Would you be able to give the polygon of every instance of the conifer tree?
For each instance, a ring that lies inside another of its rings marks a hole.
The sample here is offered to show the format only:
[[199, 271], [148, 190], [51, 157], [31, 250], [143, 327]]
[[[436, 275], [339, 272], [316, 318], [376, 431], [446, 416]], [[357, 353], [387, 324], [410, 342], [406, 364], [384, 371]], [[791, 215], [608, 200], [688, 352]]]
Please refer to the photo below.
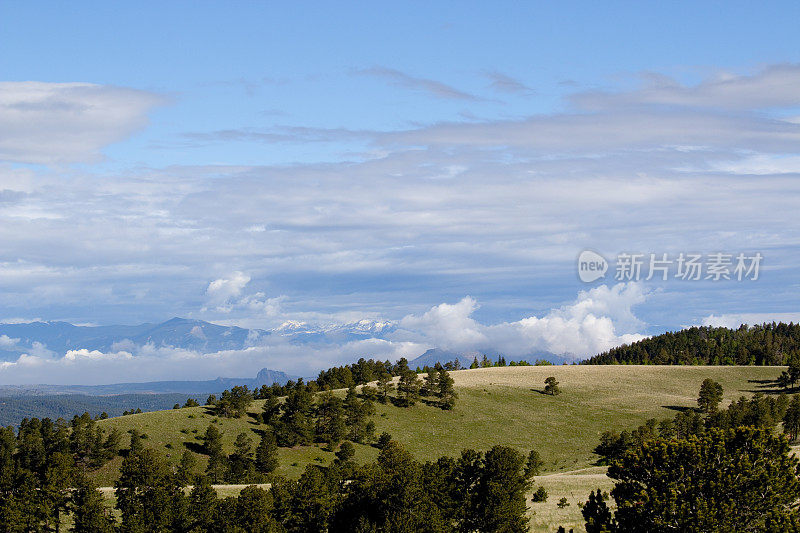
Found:
[[265, 401], [262, 410], [262, 416], [261, 414], [262, 423], [269, 425], [276, 426], [279, 421], [281, 409], [281, 406], [278, 398], [271, 389], [267, 389], [262, 392], [262, 396]]
[[790, 403], [785, 412], [783, 419], [783, 430], [789, 437], [790, 442], [796, 441], [800, 432], [800, 395], [793, 395]]
[[193, 484], [196, 474], [197, 464], [197, 460], [194, 454], [190, 450], [185, 450], [182, 454], [176, 473], [178, 483], [182, 486]]
[[393, 383], [391, 374], [387, 371], [383, 370], [380, 375], [377, 382], [378, 396], [378, 401], [383, 404], [387, 403], [391, 392], [394, 388], [394, 383]]
[[228, 476], [225, 478], [232, 483], [245, 483], [252, 479], [254, 472], [254, 462], [252, 458], [252, 441], [245, 432], [237, 435], [234, 445], [234, 450], [228, 459]]
[[267, 429], [262, 433], [260, 441], [255, 453], [255, 467], [256, 471], [262, 474], [270, 474], [278, 467], [277, 447], [274, 433], [271, 429]]
[[335, 396], [329, 391], [321, 395], [320, 402], [317, 408], [316, 436], [318, 440], [327, 443], [330, 449], [334, 449], [346, 435], [347, 430], [345, 422], [345, 414], [342, 400]]
[[227, 459], [223, 451], [222, 439], [222, 435], [218, 429], [210, 423], [203, 438], [203, 446], [205, 452], [209, 457], [206, 469], [206, 473], [215, 484], [223, 480], [227, 467]]
[[107, 517], [105, 510], [104, 499], [101, 493], [94, 488], [84, 479], [76, 489], [73, 496], [73, 514], [72, 512], [73, 524], [72, 531], [79, 533], [112, 533], [114, 529], [113, 517]]
[[428, 396], [437, 394], [438, 390], [439, 372], [437, 368], [431, 368], [429, 367], [425, 376], [423, 379], [423, 384], [420, 390], [421, 396]]
[[723, 389], [721, 385], [710, 378], [706, 378], [702, 383], [697, 401], [698, 406], [703, 413], [715, 412], [723, 396]]
[[559, 394], [560, 390], [558, 386], [559, 384], [555, 377], [551, 376], [545, 379], [545, 393], [554, 396]]
[[439, 400], [439, 404], [442, 409], [449, 410], [453, 409], [458, 395], [455, 391], [454, 386], [454, 380], [444, 368], [440, 368], [438, 372], [437, 383], [438, 388], [437, 392], [437, 396]]
[[420, 382], [417, 373], [412, 370], [408, 367], [408, 363], [405, 358], [401, 358], [397, 365], [397, 371], [400, 377], [398, 388], [398, 400], [401, 406], [413, 406], [419, 397]]

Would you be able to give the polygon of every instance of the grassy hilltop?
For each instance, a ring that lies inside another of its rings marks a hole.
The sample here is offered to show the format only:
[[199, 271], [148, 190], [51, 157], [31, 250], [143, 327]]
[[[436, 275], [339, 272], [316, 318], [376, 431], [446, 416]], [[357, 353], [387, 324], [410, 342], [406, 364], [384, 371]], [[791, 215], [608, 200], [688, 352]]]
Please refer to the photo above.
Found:
[[[673, 417], [677, 408], [695, 406], [700, 384], [708, 376], [723, 385], [725, 393], [724, 403], [760, 389], [757, 381], [776, 378], [782, 367], [686, 366], [570, 366], [497, 367], [451, 372], [459, 398], [454, 409], [448, 412], [422, 402], [408, 408], [376, 403], [377, 434], [386, 431], [420, 459], [433, 459], [443, 455], [458, 455], [463, 448], [485, 450], [496, 444], [510, 445], [524, 451], [537, 449], [545, 462], [544, 473], [536, 482], [545, 485], [551, 495], [546, 504], [530, 504], [536, 513], [531, 522], [534, 531], [547, 531], [554, 524], [580, 526], [580, 512], [576, 503], [585, 500], [591, 488], [612, 486], [603, 469], [591, 468], [596, 458], [592, 452], [604, 430], [633, 429], [648, 419]], [[253, 415], [234, 419], [217, 417], [204, 406], [130, 415], [98, 421], [105, 429], [116, 428], [124, 433], [133, 427], [147, 435], [146, 445], [162, 452], [171, 462], [176, 463], [185, 449], [198, 452], [199, 469], [205, 467], [207, 457], [200, 452], [200, 438], [210, 423], [215, 423], [222, 432], [227, 454], [232, 451], [235, 438], [241, 432], [249, 433], [254, 443], [258, 443], [260, 425]], [[308, 463], [329, 464], [334, 454], [317, 445], [279, 449], [279, 474], [297, 478]], [[117, 457], [95, 473], [95, 481], [102, 486], [111, 486], [117, 477], [121, 459]], [[372, 461], [377, 455], [376, 448], [356, 444], [356, 461]], [[552, 375], [559, 381], [560, 396], [543, 395], [545, 378]], [[558, 509], [555, 504], [562, 495], [572, 504], [565, 509]], [[249, 410], [251, 415], [261, 413], [262, 401], [255, 401]]]

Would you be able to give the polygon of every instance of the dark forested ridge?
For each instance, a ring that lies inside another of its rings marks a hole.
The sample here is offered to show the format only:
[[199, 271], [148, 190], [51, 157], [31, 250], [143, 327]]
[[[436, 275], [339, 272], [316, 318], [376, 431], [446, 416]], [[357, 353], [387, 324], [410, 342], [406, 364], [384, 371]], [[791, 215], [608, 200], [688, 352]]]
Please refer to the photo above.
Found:
[[623, 345], [587, 359], [583, 364], [647, 364], [670, 365], [787, 365], [790, 358], [800, 355], [800, 324], [773, 323], [751, 326], [743, 325], [736, 330], [722, 327], [693, 327], [675, 332], [669, 332], [628, 345]]
[[186, 394], [130, 394], [106, 396], [96, 396], [65, 394], [55, 395], [37, 395], [0, 397], [0, 426], [18, 425], [23, 418], [49, 418], [53, 420], [60, 418], [69, 419], [76, 414], [86, 412], [95, 417], [104, 412], [111, 416], [120, 416], [127, 410], [141, 409], [143, 411], [150, 411], [170, 409], [177, 402], [182, 402], [186, 400]]

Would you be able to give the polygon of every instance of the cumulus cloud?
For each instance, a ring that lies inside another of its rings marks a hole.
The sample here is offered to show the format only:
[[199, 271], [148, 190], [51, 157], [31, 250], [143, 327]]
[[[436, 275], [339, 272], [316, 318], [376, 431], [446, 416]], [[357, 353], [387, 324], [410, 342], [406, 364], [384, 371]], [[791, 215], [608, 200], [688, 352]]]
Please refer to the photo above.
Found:
[[226, 314], [234, 310], [245, 311], [264, 317], [273, 317], [279, 313], [281, 302], [286, 298], [283, 296], [268, 298], [264, 292], [256, 292], [252, 294], [242, 294], [244, 289], [251, 280], [250, 276], [237, 271], [226, 278], [220, 278], [210, 282], [206, 290], [207, 303], [202, 311], [204, 312], [210, 309]]
[[19, 338], [11, 338], [4, 334], [0, 336], [0, 348], [12, 348], [16, 347], [20, 340]]
[[164, 103], [164, 98], [158, 95], [128, 88], [84, 83], [1, 82], [0, 87], [0, 155], [0, 160], [27, 163], [60, 163], [94, 161], [101, 157], [101, 151], [105, 146], [123, 139], [147, 124], [147, 112]]
[[633, 313], [632, 308], [644, 302], [648, 294], [639, 283], [620, 284], [610, 287], [603, 285], [580, 293], [573, 303], [552, 310], [541, 317], [531, 316], [518, 321], [487, 325], [479, 323], [471, 316], [478, 306], [474, 299], [467, 297], [455, 304], [441, 304], [419, 316], [410, 315], [400, 321], [401, 328], [434, 346], [459, 351], [479, 351], [517, 356], [526, 356], [544, 352], [581, 358], [587, 357], [624, 343], [634, 342], [645, 337], [635, 331], [644, 325]]
[[215, 307], [219, 310], [225, 312], [231, 310], [231, 300], [239, 296], [244, 288], [250, 281], [251, 277], [242, 273], [243, 272], [236, 271], [226, 278], [221, 278], [211, 281], [206, 290], [206, 295], [208, 299], [208, 304]]

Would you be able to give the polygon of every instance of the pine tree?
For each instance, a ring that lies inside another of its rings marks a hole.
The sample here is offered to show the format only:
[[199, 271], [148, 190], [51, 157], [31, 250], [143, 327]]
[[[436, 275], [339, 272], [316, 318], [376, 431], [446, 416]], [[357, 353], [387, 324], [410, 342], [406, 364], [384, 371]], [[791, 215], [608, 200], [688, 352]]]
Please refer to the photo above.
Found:
[[312, 443], [314, 432], [314, 422], [312, 417], [313, 403], [313, 397], [310, 391], [304, 386], [298, 386], [289, 392], [283, 407], [283, 413], [281, 417], [281, 423], [277, 429], [276, 436], [279, 445], [284, 446], [307, 445]]
[[[651, 439], [631, 448], [609, 468], [608, 476], [618, 481], [611, 492], [616, 504], [615, 518], [620, 531], [662, 531], [661, 524], [669, 524], [674, 531], [776, 531], [784, 529], [769, 526], [796, 520], [795, 506], [800, 484], [795, 472], [799, 461], [790, 455], [790, 448], [784, 436], [773, 434], [772, 428], [739, 427], [731, 430], [708, 429], [705, 433], [684, 439]], [[719, 493], [724, 489], [724, 497], [708, 497]]]
[[438, 390], [439, 382], [439, 371], [435, 368], [428, 368], [427, 373], [424, 379], [422, 387], [420, 391], [421, 395], [428, 396], [436, 394]]
[[197, 464], [197, 460], [194, 454], [190, 450], [186, 450], [182, 453], [176, 473], [178, 483], [182, 486], [186, 486], [192, 484], [196, 475]]
[[783, 430], [789, 436], [789, 440], [792, 442], [796, 441], [800, 432], [800, 395], [793, 395], [790, 403], [785, 412], [783, 419]]
[[380, 375], [376, 384], [378, 391], [378, 401], [383, 404], [387, 403], [391, 392], [394, 388], [393, 378], [389, 372], [384, 370]]
[[611, 512], [606, 503], [607, 496], [602, 493], [600, 489], [595, 492], [590, 492], [588, 500], [584, 505], [582, 509], [582, 515], [585, 521], [586, 533], [609, 533], [616, 530], [616, 525]]
[[243, 488], [236, 500], [235, 515], [235, 525], [239, 527], [241, 531], [249, 533], [272, 533], [281, 530], [272, 515], [273, 507], [273, 497], [271, 493], [261, 488], [253, 486]]
[[480, 531], [502, 531], [512, 533], [523, 533], [528, 531], [528, 525], [525, 492], [528, 485], [524, 475], [524, 458], [517, 450], [503, 446], [495, 446], [484, 455], [480, 477], [475, 493], [474, 507], [471, 511]]
[[222, 439], [222, 435], [218, 429], [210, 423], [203, 438], [203, 446], [205, 452], [209, 457], [206, 469], [206, 473], [212, 480], [215, 483], [222, 481], [227, 469], [227, 459], [223, 451]]
[[214, 525], [216, 510], [219, 502], [216, 491], [212, 487], [209, 478], [202, 476], [198, 476], [197, 482], [192, 489], [189, 496], [189, 515], [192, 526], [191, 531], [205, 532], [210, 533], [215, 531]]
[[321, 395], [320, 403], [317, 408], [317, 418], [315, 434], [318, 440], [327, 443], [330, 449], [334, 449], [345, 436], [347, 431], [345, 420], [345, 414], [342, 400], [333, 395], [330, 391]]
[[181, 500], [184, 496], [181, 488], [162, 457], [152, 449], [146, 448], [138, 453], [129, 455], [123, 460], [120, 470], [120, 477], [115, 484], [117, 501], [116, 505], [122, 516], [122, 532], [171, 531], [175, 529], [176, 523], [180, 517]]
[[112, 517], [107, 517], [105, 510], [104, 499], [101, 493], [89, 485], [87, 481], [83, 480], [79, 487], [74, 491], [73, 498], [73, 514], [72, 512], [73, 524], [72, 531], [80, 533], [112, 533], [114, 530]]
[[420, 382], [417, 373], [412, 370], [408, 367], [408, 363], [405, 358], [401, 358], [397, 366], [397, 371], [400, 376], [398, 387], [398, 399], [400, 404], [404, 406], [413, 406], [419, 397]]
[[526, 461], [524, 474], [526, 479], [531, 479], [534, 477], [539, 475], [544, 462], [541, 458], [539, 453], [535, 450], [531, 450], [528, 456]]
[[252, 441], [245, 432], [238, 434], [234, 444], [234, 450], [228, 459], [228, 473], [227, 480], [232, 483], [237, 483], [242, 484], [252, 479], [254, 472], [254, 462], [252, 458]]
[[560, 390], [558, 386], [559, 384], [555, 377], [551, 376], [545, 379], [545, 393], [554, 396], [559, 394]]
[[789, 359], [788, 364], [788, 368], [787, 372], [790, 384], [793, 388], [800, 378], [800, 356], [797, 352], [793, 352]]
[[256, 471], [262, 474], [270, 474], [277, 468], [278, 464], [277, 446], [273, 430], [267, 429], [262, 434], [259, 444], [256, 449], [255, 458], [255, 465]]
[[473, 361], [470, 366], [469, 368], [471, 369], [475, 369], [479, 368], [479, 363], [477, 357], [474, 357]]
[[437, 395], [439, 399], [439, 404], [442, 409], [449, 410], [453, 409], [456, 400], [458, 396], [454, 389], [454, 380], [444, 368], [440, 368], [438, 372], [437, 383], [438, 388]]
[[703, 413], [710, 413], [716, 411], [719, 404], [723, 396], [723, 389], [721, 385], [710, 378], [706, 378], [702, 383], [697, 401], [698, 406]]
[[279, 421], [281, 409], [280, 401], [276, 395], [274, 395], [271, 389], [267, 389], [261, 394], [265, 401], [262, 410], [262, 416], [261, 414], [262, 423], [269, 425], [275, 426]]

